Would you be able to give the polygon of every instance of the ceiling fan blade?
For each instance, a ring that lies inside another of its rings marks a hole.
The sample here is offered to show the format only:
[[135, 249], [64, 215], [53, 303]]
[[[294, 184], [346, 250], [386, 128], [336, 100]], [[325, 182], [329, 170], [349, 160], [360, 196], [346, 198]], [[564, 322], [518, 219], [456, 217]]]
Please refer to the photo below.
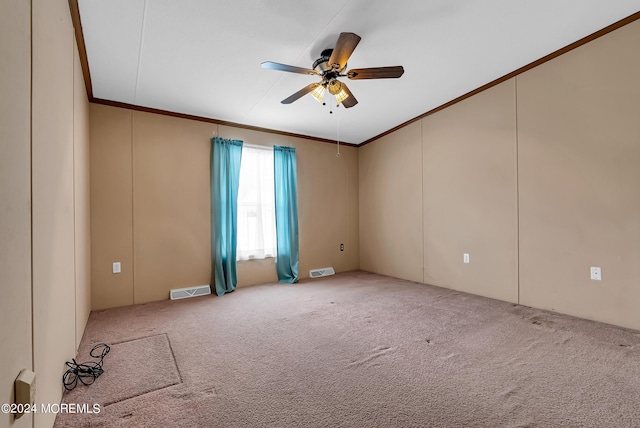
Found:
[[398, 78], [402, 76], [404, 72], [404, 68], [401, 66], [394, 66], [390, 67], [379, 67], [371, 68], [353, 69], [348, 71], [347, 76], [348, 78], [353, 80], [364, 79], [373, 79], [394, 78]]
[[313, 90], [321, 84], [319, 83], [312, 83], [285, 99], [280, 102], [283, 104], [290, 104]]
[[342, 83], [342, 88], [349, 96], [341, 102], [345, 108], [349, 108], [355, 106], [358, 102], [356, 98], [353, 95], [345, 83]]
[[344, 68], [349, 58], [361, 39], [360, 36], [353, 33], [341, 33], [335, 47], [329, 60], [329, 65], [338, 64], [340, 65], [336, 68], [340, 70]]
[[269, 69], [273, 70], [289, 72], [311, 75], [316, 75], [319, 73], [314, 70], [288, 65], [272, 62], [269, 61], [261, 63], [261, 67], [265, 69]]

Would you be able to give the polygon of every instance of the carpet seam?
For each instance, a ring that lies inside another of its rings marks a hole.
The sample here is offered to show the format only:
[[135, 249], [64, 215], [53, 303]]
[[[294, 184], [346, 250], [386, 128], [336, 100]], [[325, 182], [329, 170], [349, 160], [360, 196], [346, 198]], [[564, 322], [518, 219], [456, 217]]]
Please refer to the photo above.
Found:
[[[167, 333], [158, 333], [160, 334], [155, 334], [147, 336], [137, 337], [139, 338], [128, 339], [116, 342], [111, 342], [110, 345], [112, 346], [135, 341], [140, 340], [146, 339], [158, 336], [167, 336]], [[173, 352], [172, 355], [173, 357]]]
[[179, 368], [177, 364], [177, 362], [173, 348], [170, 341], [167, 333], [165, 333], [165, 335], [172, 357], [180, 382], [181, 383], [183, 383], [183, 379]]
[[159, 391], [178, 385], [179, 385], [183, 382], [177, 382], [170, 385], [165, 386], [160, 388], [151, 390], [119, 400], [111, 402], [105, 403], [104, 406], [105, 408], [109, 406], [140, 397], [141, 397], [148, 394]]
[[136, 398], [158, 391], [178, 385], [184, 383], [182, 376], [177, 364], [174, 351], [173, 349], [167, 333], [162, 333], [141, 337], [136, 339], [132, 339], [119, 342], [112, 343], [112, 345], [116, 345], [150, 338], [160, 336], [164, 336], [167, 342], [174, 365], [175, 368], [178, 375], [179, 382], [176, 382], [166, 386], [156, 389], [149, 390], [139, 394], [124, 398], [120, 400], [115, 401], [106, 403], [104, 405], [105, 408], [112, 405]]
[[166, 333], [162, 333], [139, 337], [133, 339], [129, 339], [117, 342], [112, 342], [111, 345], [117, 345], [160, 336], [164, 336], [167, 342], [170, 352], [178, 377], [179, 381], [163, 387], [157, 389], [153, 389], [144, 392], [140, 394], [135, 395], [111, 402], [105, 403], [104, 406], [105, 408], [109, 406], [149, 394], [150, 393], [158, 391], [178, 385], [184, 383], [181, 373], [178, 367], [174, 352], [170, 341], [168, 337], [168, 333], [164, 332]]

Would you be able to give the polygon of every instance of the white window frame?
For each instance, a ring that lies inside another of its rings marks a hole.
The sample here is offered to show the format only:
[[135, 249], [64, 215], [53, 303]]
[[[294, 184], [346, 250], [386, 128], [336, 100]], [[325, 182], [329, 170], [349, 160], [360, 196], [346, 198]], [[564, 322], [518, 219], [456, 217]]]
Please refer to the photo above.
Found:
[[[241, 161], [240, 184], [238, 195], [238, 212], [236, 261], [256, 260], [276, 257], [275, 203], [274, 193], [273, 160], [273, 147], [253, 145], [244, 143]], [[270, 175], [270, 178], [253, 175], [254, 169], [248, 170], [247, 155], [256, 150], [262, 150], [270, 152], [270, 167], [265, 163], [259, 164], [258, 168], [267, 168], [262, 174]], [[249, 180], [253, 183], [246, 187]]]

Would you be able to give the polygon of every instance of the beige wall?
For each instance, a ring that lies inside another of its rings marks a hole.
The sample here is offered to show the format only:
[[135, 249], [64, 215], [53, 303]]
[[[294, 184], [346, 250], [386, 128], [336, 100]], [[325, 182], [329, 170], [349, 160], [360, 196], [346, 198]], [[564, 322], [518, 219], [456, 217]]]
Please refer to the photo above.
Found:
[[[134, 304], [133, 289], [133, 224], [132, 149], [131, 145], [132, 125], [132, 112], [128, 110], [110, 108], [90, 103], [90, 143], [91, 245], [91, 309], [129, 305]], [[121, 274], [112, 275], [112, 262], [121, 262]]]
[[[65, 369], [64, 363], [74, 357], [88, 316], [90, 289], [88, 188], [88, 104], [75, 44], [68, 3], [63, 0], [34, 0], [32, 14], [32, 143], [33, 323], [33, 359], [37, 380], [36, 403], [58, 403], [62, 395], [61, 376]], [[36, 426], [51, 426], [56, 415], [39, 413], [34, 416]]]
[[[423, 201], [425, 282], [431, 284], [517, 303], [517, 228], [515, 110], [515, 81], [510, 80], [422, 120], [423, 168]], [[463, 253], [469, 253], [470, 264], [463, 263]]]
[[74, 110], [74, 132], [73, 136], [74, 148], [74, 219], [75, 291], [76, 295], [75, 304], [76, 341], [75, 345], [77, 350], [81, 340], [91, 308], [91, 254], [90, 231], [90, 157], [89, 104], [83, 78], [77, 46], [74, 39]]
[[[30, 48], [30, 3], [19, 0], [0, 1], [0, 122], [0, 286], [3, 296], [0, 300], [0, 387], [0, 404], [14, 402], [14, 380], [23, 368], [32, 369], [31, 312], [31, 282], [30, 163], [30, 77], [31, 71]], [[29, 414], [14, 422], [13, 415], [0, 413], [0, 427], [31, 427], [32, 418]]]
[[[91, 110], [91, 198], [93, 308], [97, 309], [167, 299], [170, 289], [209, 284], [211, 272], [210, 262], [210, 216], [209, 173], [210, 140], [214, 134], [227, 138], [242, 139], [246, 144], [295, 146], [297, 151], [300, 236], [300, 275], [307, 278], [309, 269], [332, 266], [338, 271], [358, 269], [358, 175], [356, 149], [342, 147], [342, 157], [335, 157], [336, 147], [329, 144], [243, 129], [93, 104]], [[242, 286], [277, 281], [273, 259], [238, 262], [238, 285]], [[122, 274], [112, 274], [110, 268], [115, 261], [122, 261]], [[340, 243], [345, 243], [345, 252], [339, 252]]]
[[[60, 401], [62, 391], [60, 377], [64, 370], [64, 362], [75, 355], [76, 330], [74, 304], [75, 300], [74, 240], [73, 99], [73, 36], [68, 5], [62, 1], [34, 0], [33, 5], [32, 140], [32, 187], [33, 275], [34, 364], [38, 381], [37, 390], [38, 402], [53, 403]], [[38, 426], [51, 425], [56, 415], [47, 414], [36, 414], [34, 418]]]
[[[300, 249], [300, 278], [307, 278], [310, 269], [322, 268], [332, 266], [338, 272], [354, 270], [359, 268], [359, 237], [358, 214], [359, 184], [357, 149], [349, 147], [340, 147], [340, 157], [336, 157], [337, 147], [331, 144], [290, 137], [286, 145], [296, 147], [297, 166]], [[340, 251], [340, 244], [344, 244], [344, 251]]]
[[[640, 145], [640, 21], [637, 21], [518, 77], [518, 123], [520, 198], [520, 294], [522, 303], [616, 324], [640, 329], [640, 313], [636, 304], [640, 299]], [[602, 267], [602, 282], [590, 281], [590, 266]]]
[[169, 289], [209, 284], [210, 247], [209, 188], [209, 143], [207, 138], [216, 125], [140, 112], [133, 112], [133, 192], [134, 298], [135, 303], [168, 299]]
[[[26, 367], [36, 371], [36, 403], [57, 403], [62, 397], [61, 378], [65, 368], [64, 362], [74, 357], [90, 311], [89, 188], [88, 102], [73, 36], [68, 3], [63, 0], [35, 0], [31, 2], [11, 1], [0, 5], [0, 54], [3, 60], [0, 70], [0, 194], [0, 265], [3, 297], [0, 301], [0, 341], [3, 345], [0, 355], [0, 403], [13, 403], [14, 381], [20, 370]], [[14, 422], [12, 415], [1, 414], [0, 427], [19, 426], [47, 427], [53, 424], [55, 414], [26, 415]]]
[[423, 283], [422, 172], [422, 151], [420, 122], [414, 123], [359, 149], [359, 183], [360, 269]]
[[[398, 277], [415, 279], [424, 262], [424, 282], [624, 326], [640, 329], [640, 313], [633, 304], [640, 299], [640, 200], [637, 185], [640, 181], [640, 79], [640, 56], [636, 55], [640, 40], [639, 20], [536, 68], [419, 121], [359, 149], [361, 268]], [[603, 267], [603, 282], [590, 281], [589, 266]], [[424, 231], [423, 250], [416, 245], [415, 237], [407, 237], [407, 230]], [[470, 253], [471, 263], [464, 265], [462, 253]], [[419, 155], [422, 146], [422, 163], [416, 167], [414, 160]], [[410, 129], [421, 125], [421, 135]], [[419, 216], [412, 214], [418, 205]], [[423, 251], [416, 260], [415, 251]], [[415, 190], [419, 182], [423, 191]]]

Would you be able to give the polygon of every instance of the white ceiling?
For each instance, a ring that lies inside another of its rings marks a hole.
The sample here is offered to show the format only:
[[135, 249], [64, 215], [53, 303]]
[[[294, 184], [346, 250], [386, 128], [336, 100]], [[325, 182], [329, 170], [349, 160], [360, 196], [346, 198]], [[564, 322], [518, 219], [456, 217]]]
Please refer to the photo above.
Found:
[[[341, 141], [358, 144], [538, 59], [640, 10], [640, 0], [324, 0], [78, 0], [94, 97], [124, 103], [334, 140], [339, 136]], [[354, 32], [363, 38], [348, 62], [348, 68], [403, 65], [406, 73], [399, 79], [345, 81], [360, 103], [351, 109], [335, 108], [333, 115], [309, 94], [288, 106], [279, 102], [319, 78], [312, 76], [261, 69], [260, 63], [270, 61], [310, 68], [323, 49], [332, 48], [341, 32]]]

